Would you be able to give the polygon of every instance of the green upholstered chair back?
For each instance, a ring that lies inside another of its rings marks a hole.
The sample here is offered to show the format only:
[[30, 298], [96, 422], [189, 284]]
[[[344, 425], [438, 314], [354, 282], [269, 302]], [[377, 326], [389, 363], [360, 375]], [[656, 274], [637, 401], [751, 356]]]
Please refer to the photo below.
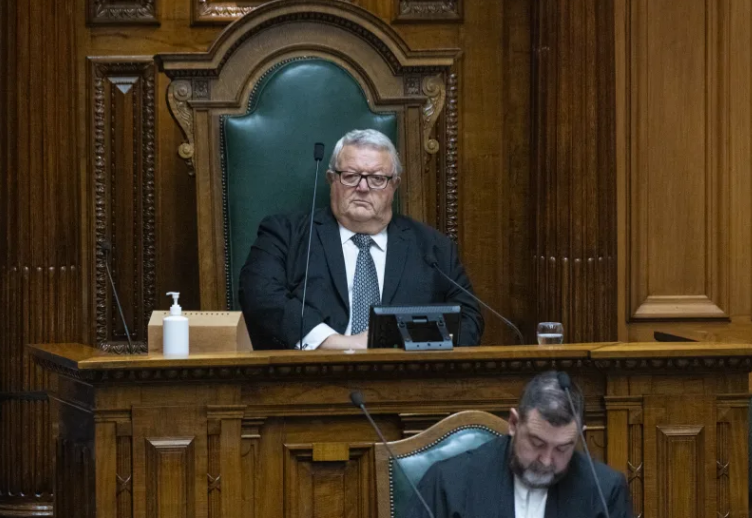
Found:
[[[450, 416], [423, 432], [404, 440], [389, 443], [407, 476], [417, 485], [425, 473], [434, 463], [474, 449], [495, 438], [507, 433], [508, 427], [506, 421], [489, 413], [478, 411], [465, 411]], [[402, 518], [406, 507], [413, 497], [413, 493], [404, 476], [389, 458], [385, 446], [376, 444], [377, 491], [378, 495], [378, 518]]]
[[325, 143], [325, 156], [320, 168], [317, 207], [329, 204], [329, 191], [324, 174], [336, 140], [352, 129], [376, 129], [387, 135], [398, 146], [398, 118], [396, 113], [376, 113], [371, 110], [361, 86], [351, 74], [333, 62], [318, 58], [300, 58], [274, 65], [254, 86], [249, 99], [247, 114], [239, 116], [222, 116], [220, 150], [222, 159], [224, 227], [225, 237], [228, 307], [238, 309], [238, 285], [239, 273], [255, 238], [260, 221], [269, 214], [309, 210], [312, 197], [315, 165], [313, 158], [314, 142]]

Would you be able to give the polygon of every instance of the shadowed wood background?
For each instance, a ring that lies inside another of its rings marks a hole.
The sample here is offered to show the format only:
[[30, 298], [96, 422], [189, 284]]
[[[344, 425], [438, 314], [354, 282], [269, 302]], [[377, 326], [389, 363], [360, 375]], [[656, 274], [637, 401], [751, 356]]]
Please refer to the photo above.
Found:
[[[519, 324], [530, 341], [537, 320], [562, 320], [570, 341], [651, 340], [654, 329], [718, 341], [749, 341], [752, 337], [752, 178], [750, 174], [752, 129], [752, 4], [728, 0], [354, 0], [359, 5], [390, 24], [412, 49], [457, 48], [461, 50], [458, 79], [458, 236], [463, 260], [480, 297]], [[143, 342], [150, 310], [168, 307], [160, 294], [179, 288], [184, 308], [199, 308], [195, 182], [176, 151], [184, 139], [164, 99], [169, 80], [158, 72], [152, 58], [156, 53], [204, 51], [229, 22], [265, 2], [202, 0], [5, 0], [0, 3], [0, 214], [0, 513], [49, 513], [52, 487], [52, 454], [45, 389], [56, 381], [31, 364], [22, 349], [25, 343], [74, 341], [105, 346], [125, 339], [104, 271], [105, 252], [95, 244], [99, 234], [112, 244], [111, 266], [135, 340]], [[514, 336], [488, 314], [484, 343], [509, 343]], [[155, 445], [155, 459], [170, 451]]]

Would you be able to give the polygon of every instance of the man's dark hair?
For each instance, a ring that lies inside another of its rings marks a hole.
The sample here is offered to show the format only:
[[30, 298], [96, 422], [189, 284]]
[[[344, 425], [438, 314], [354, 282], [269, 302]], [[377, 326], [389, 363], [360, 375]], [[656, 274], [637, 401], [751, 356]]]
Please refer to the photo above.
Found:
[[[526, 386], [523, 392], [518, 409], [521, 421], [525, 421], [533, 409], [537, 409], [543, 419], [553, 426], [563, 426], [572, 422], [575, 418], [570, 406], [566, 393], [562, 388], [559, 382], [556, 371], [550, 371], [535, 376]], [[580, 422], [583, 423], [584, 401], [582, 392], [572, 381], [570, 391], [575, 410]]]

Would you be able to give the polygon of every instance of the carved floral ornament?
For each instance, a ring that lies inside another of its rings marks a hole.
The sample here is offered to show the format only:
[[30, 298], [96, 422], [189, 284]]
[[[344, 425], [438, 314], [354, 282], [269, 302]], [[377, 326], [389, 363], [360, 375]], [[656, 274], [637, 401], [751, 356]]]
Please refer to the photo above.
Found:
[[158, 23], [156, 8], [156, 0], [123, 0], [116, 2], [109, 0], [88, 0], [88, 22], [97, 25], [113, 25], [154, 24]]
[[[449, 21], [462, 20], [462, 0], [394, 0], [396, 21]], [[248, 0], [234, 1], [212, 0], [192, 0], [195, 19], [197, 23], [228, 23], [244, 16], [265, 3], [265, 0]], [[357, 3], [357, 0], [342, 0], [351, 3]]]

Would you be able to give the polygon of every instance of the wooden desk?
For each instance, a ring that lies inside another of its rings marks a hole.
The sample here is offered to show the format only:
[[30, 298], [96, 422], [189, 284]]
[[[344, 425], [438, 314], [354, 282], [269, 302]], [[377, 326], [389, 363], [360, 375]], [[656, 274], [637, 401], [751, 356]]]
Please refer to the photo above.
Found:
[[239, 518], [376, 517], [373, 445], [377, 435], [349, 401], [350, 390], [360, 389], [389, 441], [411, 435], [460, 409], [481, 409], [505, 415], [516, 403], [525, 383], [538, 371], [566, 369], [586, 394], [587, 439], [592, 452], [629, 476], [636, 516], [747, 516], [748, 416], [748, 373], [752, 368], [752, 345], [646, 343], [642, 344], [590, 344], [538, 347], [481, 347], [429, 353], [377, 350], [354, 353], [275, 351], [190, 356], [184, 359], [167, 359], [161, 356], [112, 356], [76, 343], [29, 346], [35, 361], [59, 375], [53, 396], [57, 444], [56, 509], [57, 517], [234, 517]]

